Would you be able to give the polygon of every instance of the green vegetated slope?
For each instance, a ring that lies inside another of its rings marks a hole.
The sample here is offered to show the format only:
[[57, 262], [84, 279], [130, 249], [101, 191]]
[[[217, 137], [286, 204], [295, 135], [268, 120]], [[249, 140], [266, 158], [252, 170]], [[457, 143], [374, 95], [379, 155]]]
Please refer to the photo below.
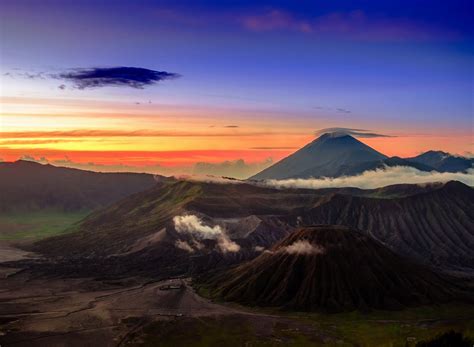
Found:
[[73, 231], [72, 226], [83, 218], [94, 209], [98, 209], [115, 202], [129, 195], [152, 187], [157, 183], [153, 175], [130, 173], [102, 173], [59, 167], [21, 160], [16, 162], [0, 162], [0, 240], [37, 240], [60, 234], [66, 230]]
[[44, 211], [26, 212], [15, 212], [0, 214], [0, 241], [25, 241], [38, 240], [68, 232], [75, 231], [74, 226], [87, 215], [90, 211], [75, 211], [69, 212], [53, 210], [42, 210]]
[[155, 187], [143, 192], [132, 195], [106, 208], [96, 211], [86, 218], [78, 227], [78, 231], [74, 233], [49, 239], [37, 244], [36, 249], [49, 254], [61, 255], [66, 249], [68, 254], [75, 254], [83, 256], [93, 254], [109, 255], [122, 252], [136, 242], [139, 238], [159, 231], [177, 215], [183, 211], [183, 206], [200, 194], [201, 190], [200, 184], [183, 181], [163, 181]]

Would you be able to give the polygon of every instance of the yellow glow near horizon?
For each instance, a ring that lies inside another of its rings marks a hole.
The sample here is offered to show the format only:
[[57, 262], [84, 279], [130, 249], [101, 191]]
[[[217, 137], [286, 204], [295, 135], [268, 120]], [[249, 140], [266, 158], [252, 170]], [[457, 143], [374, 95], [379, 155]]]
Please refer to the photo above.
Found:
[[[144, 157], [150, 152], [197, 151], [206, 151], [206, 158], [211, 161], [225, 160], [222, 154], [212, 155], [213, 151], [236, 151], [233, 155], [245, 155], [247, 161], [258, 161], [268, 157], [281, 158], [314, 139], [316, 129], [337, 125], [325, 120], [284, 117], [270, 117], [257, 111], [198, 107], [161, 104], [134, 105], [128, 102], [117, 102], [90, 100], [6, 97], [1, 97], [0, 134], [0, 156], [11, 158], [18, 153], [60, 153], [64, 156], [77, 152], [143, 152]], [[394, 134], [398, 137], [369, 138], [360, 140], [389, 156], [411, 156], [430, 149], [438, 149], [461, 154], [472, 149], [472, 135], [468, 132], [447, 138], [445, 134], [418, 135], [411, 129], [398, 128]], [[188, 159], [184, 156], [174, 161], [192, 164], [194, 156], [190, 155]], [[149, 157], [139, 159], [152, 162], [156, 160], [155, 153]], [[373, 131], [384, 133], [385, 128], [381, 125]], [[80, 156], [80, 160], [87, 161], [85, 154]], [[108, 160], [113, 160], [113, 156], [107, 156]]]

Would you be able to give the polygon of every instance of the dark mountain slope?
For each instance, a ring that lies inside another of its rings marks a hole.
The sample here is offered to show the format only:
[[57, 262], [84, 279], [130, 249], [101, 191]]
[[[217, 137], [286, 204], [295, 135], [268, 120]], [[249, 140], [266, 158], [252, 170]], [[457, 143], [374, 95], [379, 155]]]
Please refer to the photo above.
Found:
[[326, 200], [308, 210], [301, 213], [303, 224], [338, 224], [350, 226], [367, 232], [400, 254], [441, 266], [456, 266], [474, 269], [474, 255], [472, 251], [474, 247], [474, 190], [464, 184], [453, 181], [434, 189], [418, 194], [402, 198], [386, 199], [378, 199], [335, 194], [326, 198]]
[[400, 309], [406, 306], [437, 303], [466, 297], [465, 293], [449, 279], [436, 274], [428, 268], [416, 264], [400, 257], [376, 241], [357, 231], [341, 226], [316, 226], [300, 228], [270, 250], [251, 261], [211, 277], [204, 281], [214, 296], [248, 305], [269, 306], [308, 311], [318, 310], [339, 311], [374, 308], [379, 309]]
[[256, 180], [271, 179], [302, 178], [327, 176], [328, 177], [334, 177], [340, 174], [341, 168], [349, 167], [366, 162], [372, 162], [388, 158], [387, 157], [349, 135], [333, 134], [327, 133], [307, 145], [294, 153], [261, 172], [250, 178]]
[[150, 188], [156, 183], [153, 175], [129, 173], [100, 173], [40, 164], [26, 161], [0, 163], [0, 212], [25, 212], [44, 209], [55, 209], [65, 211], [88, 210], [103, 206], [111, 203], [131, 194]]

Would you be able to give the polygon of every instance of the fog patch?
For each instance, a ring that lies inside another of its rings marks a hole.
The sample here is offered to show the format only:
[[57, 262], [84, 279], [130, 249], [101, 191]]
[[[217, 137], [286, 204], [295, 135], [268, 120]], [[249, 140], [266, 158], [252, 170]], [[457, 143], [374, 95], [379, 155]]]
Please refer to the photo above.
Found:
[[266, 249], [264, 247], [260, 246], [255, 246], [254, 250], [257, 252], [262, 252]]
[[450, 173], [448, 172], [444, 173], [433, 171], [429, 172], [421, 171], [411, 167], [398, 166], [388, 167], [375, 170], [365, 171], [359, 175], [334, 178], [327, 178], [329, 177], [304, 179], [265, 180], [264, 184], [270, 186], [280, 188], [300, 188], [315, 189], [326, 188], [349, 187], [355, 187], [363, 189], [372, 189], [397, 184], [421, 184], [437, 182], [459, 181], [470, 186], [474, 186], [474, 169], [469, 169], [465, 172]]
[[205, 225], [200, 218], [195, 215], [184, 215], [182, 216], [175, 216], [173, 220], [175, 228], [178, 233], [189, 235], [192, 239], [192, 247], [188, 242], [187, 245], [193, 249], [201, 249], [205, 246], [198, 240], [211, 239], [217, 241], [217, 248], [223, 253], [240, 251], [240, 246], [231, 240], [224, 229], [218, 225], [212, 226]]
[[321, 247], [316, 245], [311, 244], [309, 241], [305, 240], [299, 240], [297, 241], [296, 241], [292, 244], [283, 248], [283, 251], [289, 254], [307, 255], [324, 254], [325, 252], [324, 248]]

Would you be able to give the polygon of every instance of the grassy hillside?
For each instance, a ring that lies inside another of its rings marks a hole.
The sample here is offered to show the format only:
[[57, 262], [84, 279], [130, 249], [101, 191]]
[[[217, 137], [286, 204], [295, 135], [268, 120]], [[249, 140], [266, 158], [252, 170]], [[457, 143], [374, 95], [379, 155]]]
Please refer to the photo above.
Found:
[[103, 255], [120, 253], [125, 251], [139, 239], [149, 234], [157, 232], [170, 223], [173, 217], [181, 213], [185, 205], [201, 194], [201, 185], [183, 181], [165, 181], [158, 184], [155, 188], [132, 195], [106, 208], [96, 211], [86, 218], [78, 227], [77, 232], [70, 234], [49, 239], [39, 243], [36, 248], [41, 251], [61, 255], [66, 249], [68, 254], [75, 254], [83, 256], [88, 254]]
[[0, 214], [0, 241], [34, 241], [61, 234], [67, 231], [72, 231], [74, 226], [81, 220], [86, 217], [89, 211], [78, 211], [68, 212], [53, 210], [44, 210], [46, 211], [22, 212]]

